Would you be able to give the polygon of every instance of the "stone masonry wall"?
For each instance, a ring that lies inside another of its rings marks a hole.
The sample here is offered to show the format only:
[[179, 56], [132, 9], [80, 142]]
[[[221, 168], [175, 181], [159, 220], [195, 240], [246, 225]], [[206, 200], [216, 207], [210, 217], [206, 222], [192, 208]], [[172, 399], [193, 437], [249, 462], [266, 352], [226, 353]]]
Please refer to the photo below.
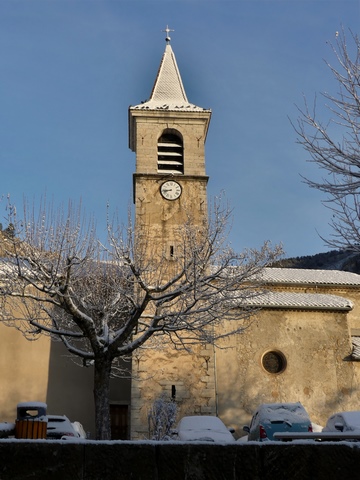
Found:
[[165, 344], [156, 348], [146, 349], [140, 353], [136, 352], [133, 356], [133, 368], [131, 416], [131, 440], [149, 438], [148, 413], [154, 401], [163, 393], [170, 399], [174, 387], [176, 393], [174, 398], [178, 407], [178, 420], [185, 415], [216, 415], [213, 346], [194, 346], [192, 354], [184, 351], [177, 351], [170, 346]]

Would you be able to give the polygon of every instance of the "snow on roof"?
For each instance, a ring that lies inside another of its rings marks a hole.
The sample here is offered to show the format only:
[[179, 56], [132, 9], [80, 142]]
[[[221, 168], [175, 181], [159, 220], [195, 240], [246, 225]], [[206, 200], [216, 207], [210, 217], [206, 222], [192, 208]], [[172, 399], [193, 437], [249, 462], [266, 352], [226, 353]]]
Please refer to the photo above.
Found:
[[160, 110], [183, 111], [210, 111], [208, 110], [190, 103], [187, 98], [175, 57], [174, 53], [169, 43], [167, 43], [153, 88], [151, 95], [149, 100], [138, 105], [130, 107], [130, 110]]
[[298, 423], [300, 418], [304, 420], [310, 422], [309, 417], [306, 411], [300, 402], [294, 403], [287, 403], [263, 404], [261, 407], [261, 422], [263, 423], [275, 421], [279, 420], [279, 419], [288, 421], [292, 423]]
[[216, 429], [224, 431], [227, 431], [223, 423], [219, 418], [215, 416], [199, 415], [195, 415], [191, 416], [185, 416], [180, 420], [179, 424], [183, 430], [187, 430], [212, 429]]
[[296, 284], [319, 285], [355, 286], [360, 286], [360, 275], [349, 272], [337, 270], [322, 270], [306, 269], [284, 268], [277, 268], [267, 267], [259, 274], [258, 278], [266, 283], [281, 284]]
[[246, 305], [254, 307], [271, 308], [307, 309], [324, 310], [337, 310], [348, 311], [353, 308], [353, 303], [349, 300], [340, 296], [324, 294], [296, 293], [290, 292], [266, 292], [259, 295], [246, 299]]
[[[2, 422], [1, 424], [0, 422], [0, 432], [9, 432], [9, 433], [14, 431], [15, 429], [15, 423]], [[1, 434], [0, 437], [1, 439]]]
[[193, 104], [187, 103], [187, 105], [176, 102], [158, 102], [149, 100], [149, 101], [143, 103], [135, 106], [131, 106], [129, 110], [163, 110], [180, 112], [183, 111], [211, 111], [210, 109], [206, 109], [197, 106]]
[[346, 411], [344, 412], [340, 412], [343, 418], [348, 425], [355, 429], [360, 429], [360, 411]]
[[219, 418], [214, 416], [198, 416], [187, 416], [182, 418], [179, 423], [177, 429], [179, 440], [184, 441], [207, 441], [232, 443], [236, 441], [230, 432]]

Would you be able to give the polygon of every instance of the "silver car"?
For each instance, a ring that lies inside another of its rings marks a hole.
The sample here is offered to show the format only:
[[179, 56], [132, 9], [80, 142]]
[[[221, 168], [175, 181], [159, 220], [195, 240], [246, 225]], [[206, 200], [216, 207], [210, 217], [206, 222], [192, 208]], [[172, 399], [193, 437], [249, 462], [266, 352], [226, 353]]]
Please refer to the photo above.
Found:
[[63, 439], [67, 437], [76, 438], [81, 438], [79, 433], [74, 427], [67, 416], [63, 415], [47, 415], [48, 422], [47, 423], [47, 439]]
[[336, 413], [330, 416], [324, 428], [323, 427], [323, 432], [344, 432], [360, 434], [360, 411], [348, 411]]
[[207, 442], [226, 443], [232, 443], [236, 441], [232, 434], [235, 430], [231, 428], [229, 430], [218, 417], [212, 416], [186, 416], [181, 419], [174, 433], [176, 439], [184, 442], [195, 441]]

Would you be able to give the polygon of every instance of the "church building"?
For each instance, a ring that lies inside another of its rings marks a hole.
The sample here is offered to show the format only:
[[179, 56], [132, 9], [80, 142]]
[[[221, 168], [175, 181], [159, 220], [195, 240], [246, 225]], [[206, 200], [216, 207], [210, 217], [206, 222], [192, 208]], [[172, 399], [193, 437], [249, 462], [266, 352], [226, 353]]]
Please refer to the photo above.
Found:
[[[314, 423], [324, 423], [328, 416], [338, 410], [359, 408], [358, 365], [352, 357], [351, 332], [360, 327], [358, 309], [360, 276], [349, 272], [270, 268], [265, 268], [262, 280], [266, 282], [267, 293], [253, 300], [254, 306], [262, 308], [244, 334], [227, 337], [216, 347], [208, 345], [194, 350], [191, 354], [174, 350], [168, 346], [134, 354], [131, 405], [131, 424], [132, 438], [144, 438], [148, 432], [147, 417], [152, 401], [164, 392], [178, 403], [180, 414], [208, 414], [220, 416], [225, 423], [234, 427], [241, 436], [241, 425], [248, 422], [252, 412], [261, 403], [301, 401], [308, 410]], [[129, 146], [136, 154], [136, 170], [134, 174], [134, 194], [136, 233], [138, 237], [150, 235], [151, 240], [162, 246], [170, 257], [176, 254], [176, 240], [174, 233], [179, 222], [184, 221], [183, 212], [191, 207], [193, 219], [200, 224], [207, 217], [207, 203], [206, 188], [208, 179], [205, 167], [205, 143], [212, 111], [190, 103], [187, 98], [170, 40], [167, 35], [165, 49], [149, 100], [129, 108]]]
[[[260, 308], [243, 333], [225, 337], [216, 345], [197, 345], [190, 352], [177, 350], [167, 343], [137, 350], [132, 357], [132, 379], [111, 379], [110, 403], [113, 439], [149, 439], [148, 413], [155, 399], [164, 394], [177, 403], [179, 415], [218, 415], [227, 425], [235, 428], [237, 436], [243, 435], [242, 426], [247, 424], [258, 404], [277, 402], [302, 402], [314, 423], [324, 425], [328, 417], [337, 411], [358, 409], [360, 398], [360, 355], [356, 346], [360, 346], [360, 276], [345, 271], [265, 268], [260, 279], [267, 292], [252, 299], [252, 306]], [[167, 31], [165, 49], [149, 100], [129, 108], [129, 146], [135, 155], [133, 190], [136, 241], [143, 241], [152, 246], [152, 252], [160, 249], [169, 260], [177, 255], [178, 241], [177, 232], [190, 210], [195, 227], [206, 222], [208, 213], [205, 147], [212, 111], [189, 102]], [[30, 343], [16, 330], [0, 324], [1, 346], [0, 357], [0, 422], [13, 421], [18, 401], [45, 401], [51, 414], [65, 414], [73, 421], [80, 421], [87, 432], [94, 433], [94, 407], [92, 389], [93, 367], [85, 369], [73, 364], [63, 344], [44, 338]], [[225, 334], [228, 327], [224, 321], [222, 327]]]

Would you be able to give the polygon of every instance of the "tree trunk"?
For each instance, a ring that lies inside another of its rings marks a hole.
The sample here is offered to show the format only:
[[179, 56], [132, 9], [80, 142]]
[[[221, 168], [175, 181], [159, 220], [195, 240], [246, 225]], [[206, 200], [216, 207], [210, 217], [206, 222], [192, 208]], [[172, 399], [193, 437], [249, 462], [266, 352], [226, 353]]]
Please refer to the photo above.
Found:
[[95, 405], [95, 427], [96, 439], [101, 440], [111, 440], [111, 429], [110, 414], [109, 401], [110, 379], [111, 366], [112, 362], [111, 360], [105, 357], [101, 357], [99, 358], [95, 358], [94, 379], [94, 390], [93, 388]]

